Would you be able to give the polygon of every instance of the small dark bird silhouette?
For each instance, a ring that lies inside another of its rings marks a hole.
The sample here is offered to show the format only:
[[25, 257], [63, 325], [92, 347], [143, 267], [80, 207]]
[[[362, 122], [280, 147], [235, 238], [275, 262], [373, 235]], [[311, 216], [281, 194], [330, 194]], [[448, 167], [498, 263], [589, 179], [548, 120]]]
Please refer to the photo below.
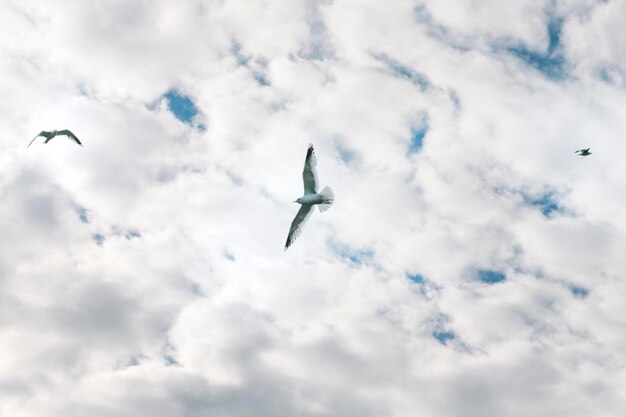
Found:
[[64, 135], [78, 144], [78, 145], [83, 146], [79, 139], [69, 130], [61, 130], [59, 131], [55, 130], [50, 131], [43, 131], [33, 138], [27, 147], [31, 145], [35, 139], [41, 136], [46, 138], [44, 144], [48, 143], [53, 138], [60, 135]]
[[579, 154], [581, 157], [590, 155], [593, 153], [589, 152], [590, 148], [586, 148], [584, 149], [580, 149], [574, 152]]

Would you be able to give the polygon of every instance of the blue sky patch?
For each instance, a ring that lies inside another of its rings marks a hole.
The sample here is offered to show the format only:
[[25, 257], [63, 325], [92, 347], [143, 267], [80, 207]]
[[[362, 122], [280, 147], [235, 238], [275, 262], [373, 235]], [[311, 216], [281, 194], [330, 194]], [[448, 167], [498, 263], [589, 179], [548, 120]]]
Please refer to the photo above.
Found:
[[411, 139], [409, 151], [410, 154], [413, 154], [419, 151], [422, 147], [424, 138], [428, 132], [428, 128], [426, 124], [419, 127], [411, 127]]
[[359, 249], [353, 249], [348, 246], [332, 240], [329, 241], [329, 245], [334, 253], [345, 260], [349, 261], [352, 265], [361, 265], [367, 262], [371, 261], [374, 256], [374, 251], [367, 249], [363, 250]]
[[410, 139], [409, 146], [408, 155], [412, 155], [420, 151], [423, 147], [424, 139], [427, 134], [429, 130], [429, 117], [426, 112], [422, 112], [415, 118], [411, 121], [410, 132]]
[[580, 298], [585, 298], [588, 296], [589, 292], [588, 290], [582, 287], [573, 285], [569, 288], [574, 296]]
[[77, 205], [76, 207], [76, 211], [79, 217], [79, 220], [83, 223], [89, 223], [88, 212], [89, 211], [85, 208]]
[[238, 186], [242, 186], [244, 183], [244, 178], [239, 175], [233, 171], [228, 169], [224, 169], [224, 173], [229, 179], [232, 183]]
[[430, 83], [427, 77], [423, 74], [391, 58], [385, 54], [376, 54], [375, 58], [384, 63], [393, 75], [397, 77], [406, 79], [416, 86], [422, 91], [426, 90], [429, 87]]
[[125, 237], [128, 240], [132, 240], [132, 239], [141, 237], [141, 233], [139, 231], [135, 230], [130, 230], [126, 232]]
[[252, 71], [253, 78], [262, 86], [270, 86], [270, 83], [265, 74], [262, 73], [257, 71]]
[[165, 93], [163, 97], [166, 99], [169, 110], [173, 113], [175, 117], [183, 123], [190, 124], [194, 118], [198, 113], [198, 109], [193, 101], [190, 97], [183, 94], [174, 89], [172, 89]]
[[429, 36], [440, 41], [450, 47], [459, 51], [468, 51], [470, 48], [468, 41], [472, 40], [466, 35], [455, 33], [448, 27], [442, 24], [435, 19], [424, 4], [420, 4], [414, 7], [414, 17], [420, 25], [424, 25]]
[[298, 53], [298, 57], [310, 61], [319, 61], [333, 57], [333, 51], [329, 44], [325, 41], [321, 35], [314, 36], [313, 40], [304, 48]]
[[235, 257], [233, 253], [228, 250], [225, 249], [223, 253], [224, 257], [230, 261], [235, 261]]
[[537, 193], [533, 193], [519, 189], [514, 189], [503, 186], [497, 186], [492, 188], [493, 192], [498, 196], [505, 198], [515, 198], [518, 202], [521, 197], [523, 203], [531, 207], [540, 211], [545, 217], [550, 218], [556, 214], [565, 214], [569, 212], [560, 204], [557, 198], [558, 196], [556, 192], [550, 190]]
[[129, 367], [138, 366], [140, 362], [139, 359], [139, 357], [135, 356], [131, 356], [127, 362], [125, 367]]
[[204, 292], [203, 292], [202, 288], [198, 283], [194, 282], [190, 282], [189, 287], [189, 291], [190, 289], [191, 293], [197, 296], [205, 296]]
[[162, 167], [159, 171], [157, 177], [157, 181], [163, 183], [167, 183], [172, 181], [176, 178], [177, 174], [176, 170], [172, 167]]
[[92, 234], [92, 239], [100, 246], [102, 246], [105, 240], [105, 236], [99, 233], [94, 233], [96, 234]]
[[455, 90], [450, 90], [449, 93], [449, 97], [453, 104], [455, 109], [457, 111], [461, 109], [461, 100], [458, 94]]
[[448, 342], [454, 340], [456, 337], [455, 333], [451, 331], [433, 331], [432, 335], [438, 342], [446, 346]]
[[251, 57], [243, 55], [241, 51], [241, 45], [237, 42], [233, 42], [230, 50], [239, 65], [248, 69], [256, 82], [262, 86], [270, 86], [271, 84], [264, 71], [267, 67], [267, 61], [262, 58], [258, 58], [252, 61]]
[[613, 77], [611, 77], [611, 73], [610, 68], [606, 67], [601, 67], [597, 72], [599, 78], [603, 81], [608, 84], [613, 84]]
[[305, 18], [309, 31], [308, 41], [306, 42], [298, 53], [299, 57], [306, 60], [316, 61], [328, 59], [334, 57], [334, 51], [332, 43], [329, 39], [327, 28], [324, 17], [320, 9], [320, 2], [314, 1], [310, 1], [306, 3], [307, 5], [307, 10], [305, 14]]
[[176, 353], [176, 350], [169, 341], [167, 341], [164, 347], [163, 358], [165, 366], [178, 366], [180, 365], [177, 361], [175, 357]]
[[179, 366], [179, 364], [173, 356], [167, 354], [163, 356], [165, 366]]
[[407, 274], [407, 278], [414, 283], [419, 284], [421, 284], [420, 285], [425, 283], [425, 281], [422, 275], [418, 274]]
[[626, 69], [616, 64], [607, 64], [600, 67], [595, 71], [595, 75], [603, 82], [609, 85], [616, 86], [623, 86], [625, 82], [626, 78]]
[[536, 208], [540, 210], [544, 216], [549, 217], [555, 213], [562, 213], [563, 209], [559, 206], [558, 202], [554, 198], [554, 193], [547, 193], [534, 198], [524, 194], [524, 198], [525, 202]]
[[337, 150], [339, 157], [346, 165], [348, 165], [354, 161], [356, 157], [356, 152], [350, 149], [349, 149], [341, 143], [341, 141], [336, 139], [334, 142], [336, 150]]
[[563, 18], [552, 16], [549, 19], [547, 28], [549, 44], [546, 51], [543, 52], [531, 49], [521, 43], [513, 46], [505, 47], [507, 51], [515, 56], [526, 64], [534, 68], [551, 80], [560, 80], [565, 78], [566, 74], [566, 61], [561, 51], [561, 38], [563, 22]]
[[506, 275], [502, 272], [493, 270], [486, 270], [480, 269], [476, 273], [478, 280], [484, 283], [489, 284], [493, 284], [504, 281], [506, 279]]
[[247, 66], [248, 62], [249, 62], [250, 58], [245, 56], [241, 53], [241, 45], [238, 41], [234, 41], [230, 49], [231, 52], [235, 57], [239, 65]]
[[[410, 283], [409, 288], [413, 293], [419, 294], [427, 299], [432, 299], [433, 296], [441, 291], [441, 287], [432, 281], [428, 280], [425, 276], [417, 273], [409, 273], [405, 273], [406, 278]], [[449, 320], [445, 315], [441, 315], [438, 319], [438, 324], [441, 325], [445, 324]]]

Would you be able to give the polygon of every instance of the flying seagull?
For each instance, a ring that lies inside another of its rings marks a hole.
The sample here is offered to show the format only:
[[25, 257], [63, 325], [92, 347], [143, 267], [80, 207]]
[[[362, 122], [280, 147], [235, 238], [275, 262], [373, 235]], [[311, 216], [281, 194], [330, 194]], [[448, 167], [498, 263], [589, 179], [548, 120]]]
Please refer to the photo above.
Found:
[[293, 243], [300, 233], [305, 222], [309, 217], [312, 211], [314, 205], [318, 205], [320, 212], [328, 210], [334, 201], [334, 195], [332, 190], [327, 185], [321, 192], [317, 193], [318, 183], [315, 167], [317, 163], [314, 151], [313, 145], [309, 145], [306, 156], [303, 172], [304, 195], [293, 202], [302, 204], [291, 225], [285, 246], [285, 250]]
[[586, 148], [584, 149], [580, 149], [576, 151], [574, 152], [579, 154], [581, 157], [591, 155], [591, 152], [589, 152], [590, 148]]
[[76, 142], [78, 145], [83, 146], [79, 139], [69, 130], [61, 130], [59, 131], [55, 130], [50, 131], [43, 131], [33, 138], [27, 147], [31, 145], [35, 139], [41, 136], [46, 138], [44, 144], [49, 142], [52, 139], [57, 136], [64, 135], [70, 139]]

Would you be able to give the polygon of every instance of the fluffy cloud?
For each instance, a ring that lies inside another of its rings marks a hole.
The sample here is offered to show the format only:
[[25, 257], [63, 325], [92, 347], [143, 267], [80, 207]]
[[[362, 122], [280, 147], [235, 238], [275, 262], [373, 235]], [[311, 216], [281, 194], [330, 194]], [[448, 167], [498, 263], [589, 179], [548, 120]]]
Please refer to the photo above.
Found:
[[[623, 255], [626, 250], [624, 135], [624, 81], [621, 2], [398, 1], [391, 5], [376, 1], [226, 1], [52, 2], [7, 0], [0, 21], [5, 30], [0, 39], [0, 125], [5, 133], [0, 139], [0, 414], [15, 416], [199, 416], [203, 415], [258, 416], [612, 416], [624, 414], [625, 311], [621, 296], [626, 289]], [[300, 172], [309, 141], [318, 153], [320, 183], [333, 187], [337, 200], [331, 211], [314, 214], [297, 242], [285, 253], [282, 248], [302, 187]], [[84, 149], [62, 138], [25, 148], [37, 131], [70, 128], [84, 142]], [[172, 92], [193, 101], [198, 111], [193, 117], [177, 118]], [[590, 146], [594, 155], [580, 160], [572, 151]]]

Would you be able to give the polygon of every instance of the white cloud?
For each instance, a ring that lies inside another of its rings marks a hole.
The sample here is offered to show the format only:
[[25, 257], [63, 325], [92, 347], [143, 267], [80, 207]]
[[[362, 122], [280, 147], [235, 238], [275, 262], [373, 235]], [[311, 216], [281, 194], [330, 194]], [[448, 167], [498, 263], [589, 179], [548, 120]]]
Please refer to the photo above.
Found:
[[[617, 2], [421, 2], [239, 1], [51, 2], [5, 1], [0, 40], [0, 126], [5, 133], [0, 139], [0, 415], [18, 416], [199, 416], [203, 415], [316, 416], [613, 416], [624, 414], [624, 309], [626, 233], [622, 136], [626, 135], [621, 4]], [[333, 187], [337, 200], [331, 211], [314, 214], [296, 243], [285, 253], [282, 247], [302, 188], [300, 172], [308, 142], [317, 148], [320, 183]], [[541, 59], [550, 42], [549, 21], [563, 18], [558, 46], [564, 76], [551, 79], [539, 64], [505, 48], [522, 45]], [[206, 131], [178, 121], [160, 98], [171, 88], [192, 98]], [[86, 145], [82, 149], [63, 138], [25, 148], [37, 131], [71, 128]], [[411, 128], [426, 127], [422, 149], [411, 155]], [[501, 272], [507, 279], [490, 285], [477, 278], [479, 270]], [[558, 207], [548, 217], [532, 201], [548, 195]], [[593, 155], [582, 160], [572, 151], [591, 146]], [[411, 282], [406, 274], [420, 274], [424, 283]]]

